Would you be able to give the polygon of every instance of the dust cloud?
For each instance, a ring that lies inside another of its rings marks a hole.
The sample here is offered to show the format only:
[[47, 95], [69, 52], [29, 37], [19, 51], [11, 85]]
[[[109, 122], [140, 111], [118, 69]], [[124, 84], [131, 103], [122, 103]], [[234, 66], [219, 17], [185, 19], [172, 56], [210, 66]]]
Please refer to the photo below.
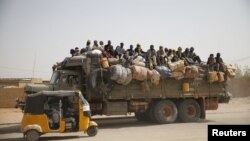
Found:
[[241, 78], [236, 78], [229, 80], [228, 87], [229, 92], [232, 93], [233, 97], [241, 97], [250, 96], [250, 77], [245, 77]]

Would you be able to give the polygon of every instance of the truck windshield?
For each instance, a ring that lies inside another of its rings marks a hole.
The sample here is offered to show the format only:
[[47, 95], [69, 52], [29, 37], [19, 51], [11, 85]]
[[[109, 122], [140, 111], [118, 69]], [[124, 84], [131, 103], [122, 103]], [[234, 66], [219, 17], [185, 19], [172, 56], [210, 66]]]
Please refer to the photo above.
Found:
[[55, 72], [57, 71], [53, 72], [50, 82], [50, 84], [57, 84], [59, 80], [59, 72]]

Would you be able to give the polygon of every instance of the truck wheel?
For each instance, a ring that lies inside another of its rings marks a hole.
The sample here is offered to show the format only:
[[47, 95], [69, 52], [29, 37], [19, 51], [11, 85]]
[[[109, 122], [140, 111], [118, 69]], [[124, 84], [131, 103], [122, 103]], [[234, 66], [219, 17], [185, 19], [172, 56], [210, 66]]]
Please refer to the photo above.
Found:
[[197, 101], [190, 99], [186, 100], [181, 101], [178, 107], [179, 115], [179, 119], [184, 122], [195, 122], [199, 120], [201, 115], [201, 110], [200, 106]]
[[177, 120], [178, 114], [177, 108], [175, 104], [175, 103], [169, 100], [162, 100], [155, 104], [153, 112], [153, 116], [154, 116], [156, 122], [162, 124], [170, 123], [175, 122], [176, 118]]
[[87, 132], [88, 136], [92, 136], [91, 137], [95, 136], [98, 132], [98, 127], [96, 126], [90, 126], [87, 130]]
[[145, 110], [147, 111], [141, 112], [135, 112], [135, 116], [138, 121], [151, 121], [149, 109]]
[[39, 132], [38, 132], [35, 130], [30, 130], [26, 132], [25, 137], [25, 141], [38, 141], [38, 140], [40, 136]]
[[150, 121], [155, 123], [156, 122], [157, 123], [154, 113], [155, 103], [151, 103], [150, 106], [147, 111], [147, 115]]
[[137, 120], [140, 121], [146, 121], [146, 116], [145, 112], [136, 112], [134, 113]]

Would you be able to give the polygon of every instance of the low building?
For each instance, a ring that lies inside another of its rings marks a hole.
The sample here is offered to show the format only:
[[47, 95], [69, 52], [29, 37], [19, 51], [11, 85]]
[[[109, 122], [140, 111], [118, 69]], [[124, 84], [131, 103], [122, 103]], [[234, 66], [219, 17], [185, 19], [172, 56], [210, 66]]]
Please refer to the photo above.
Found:
[[12, 87], [13, 89], [13, 87], [16, 88], [22, 88], [26, 86], [27, 84], [31, 83], [35, 84], [39, 84], [44, 83], [42, 79], [40, 78], [0, 78], [0, 88]]
[[26, 85], [31, 83], [34, 84], [48, 83], [48, 81], [44, 81], [40, 78], [0, 78], [0, 104], [0, 108], [14, 108], [16, 105], [16, 98], [24, 98], [24, 88]]

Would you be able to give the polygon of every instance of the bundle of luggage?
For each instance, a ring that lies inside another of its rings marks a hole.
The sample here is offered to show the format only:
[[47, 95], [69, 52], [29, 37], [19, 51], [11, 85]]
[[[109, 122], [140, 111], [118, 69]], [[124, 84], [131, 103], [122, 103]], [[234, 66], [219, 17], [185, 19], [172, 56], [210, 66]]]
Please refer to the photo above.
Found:
[[225, 81], [224, 74], [225, 73], [221, 72], [211, 71], [212, 72], [208, 72], [208, 74], [207, 78], [209, 83], [218, 82], [224, 82]]
[[155, 70], [151, 70], [147, 68], [139, 66], [136, 66], [134, 65], [128, 68], [126, 68], [119, 64], [111, 66], [108, 69], [110, 73], [110, 79], [113, 80], [119, 84], [125, 85], [129, 84], [132, 80], [133, 79], [141, 81], [145, 81], [149, 79], [151, 80], [153, 84], [158, 85], [160, 80], [160, 74]]
[[236, 74], [236, 68], [230, 64], [228, 65], [226, 65], [226, 71], [229, 77], [234, 77]]
[[132, 80], [133, 79], [137, 80], [142, 81], [150, 80], [153, 85], [159, 85], [160, 81], [160, 79], [173, 78], [177, 79], [188, 78], [195, 78], [199, 76], [199, 71], [198, 66], [184, 66], [184, 61], [181, 60], [174, 63], [169, 62], [169, 68], [166, 66], [157, 66], [153, 69], [150, 69], [146, 67], [145, 59], [140, 57], [133, 60], [132, 61], [132, 65], [126, 67], [122, 65], [121, 64], [119, 60], [120, 59], [112, 58], [104, 58], [100, 59], [101, 61], [101, 66], [104, 68], [108, 69], [111, 75], [111, 80], [113, 80], [119, 84], [125, 85], [129, 84]]
[[184, 60], [180, 60], [175, 62], [170, 61], [163, 65], [159, 66], [155, 66], [152, 68], [147, 67], [147, 63], [144, 57], [138, 56], [134, 58], [125, 59], [123, 58], [106, 58], [101, 56], [102, 52], [98, 50], [92, 50], [86, 54], [88, 64], [94, 68], [93, 66], [105, 68], [109, 71], [111, 75], [111, 79], [119, 84], [124, 85], [128, 85], [133, 79], [141, 81], [146, 84], [149, 83], [145, 81], [150, 80], [151, 84], [155, 85], [159, 85], [161, 79], [173, 78], [178, 80], [186, 78], [189, 79], [193, 79], [197, 78], [206, 79], [209, 83], [218, 82], [223, 82], [226, 80], [225, 75], [230, 77], [234, 77], [235, 75], [236, 68], [231, 65], [225, 65], [225, 72], [213, 71], [209, 71], [207, 64], [200, 64], [186, 65]]
[[[148, 79], [153, 85], [157, 85], [160, 83], [160, 79], [173, 78], [178, 80], [186, 78], [191, 79], [199, 78], [206, 79], [209, 83], [218, 82], [224, 82], [225, 80], [225, 72], [209, 71], [208, 72], [207, 65], [203, 64], [202, 66], [201, 64], [185, 66], [184, 60], [180, 60], [175, 62], [169, 62], [165, 65], [160, 66], [156, 66], [152, 69], [147, 68], [146, 66], [146, 62], [144, 58], [140, 56], [132, 60], [131, 59], [129, 65], [124, 65], [124, 60], [116, 58], [102, 58], [98, 55], [93, 55], [95, 54], [99, 54], [99, 52], [94, 52], [92, 51], [91, 55], [87, 55], [87, 59], [88, 57], [93, 58], [95, 58], [93, 62], [96, 62], [96, 58], [99, 58], [99, 63], [101, 63], [101, 67], [108, 69], [111, 75], [111, 80], [113, 80], [119, 84], [125, 85], [129, 84], [132, 80], [133, 79], [141, 81], [145, 84]], [[227, 65], [226, 68], [226, 73], [230, 76], [235, 76], [235, 73], [236, 69], [231, 65]]]
[[125, 85], [129, 84], [132, 80], [132, 72], [130, 68], [126, 68], [118, 64], [119, 65], [114, 65], [110, 67], [109, 68], [110, 73], [111, 75], [110, 79], [115, 81], [119, 84]]

